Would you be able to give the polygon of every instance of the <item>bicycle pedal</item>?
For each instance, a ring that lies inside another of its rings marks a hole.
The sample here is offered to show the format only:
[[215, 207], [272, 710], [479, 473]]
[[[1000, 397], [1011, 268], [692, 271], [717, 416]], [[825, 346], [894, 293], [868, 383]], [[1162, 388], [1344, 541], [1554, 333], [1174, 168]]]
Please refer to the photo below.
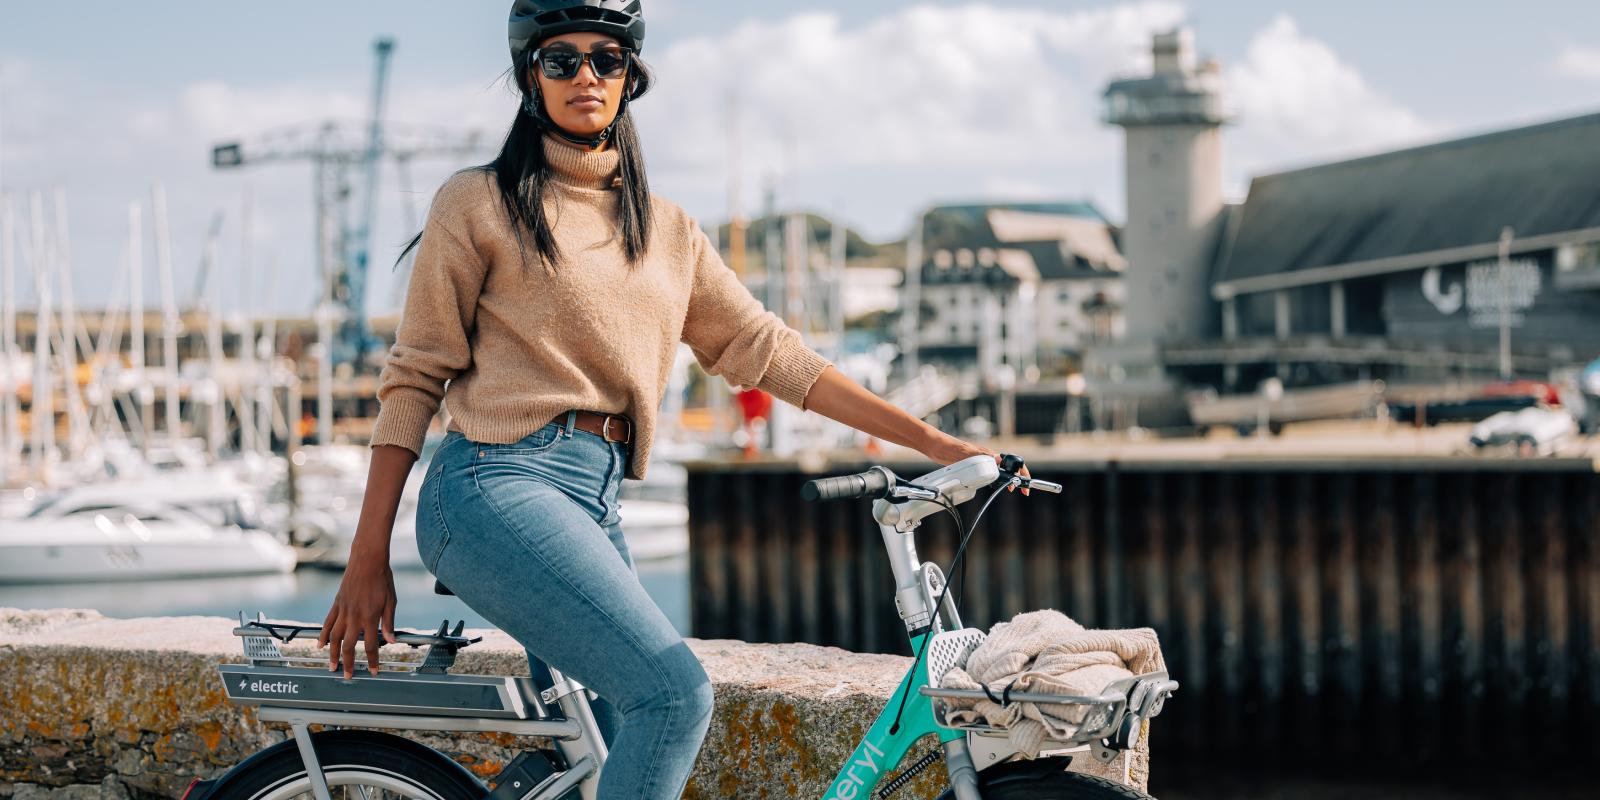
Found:
[[522, 751], [494, 779], [495, 788], [487, 795], [487, 800], [521, 800], [557, 771], [548, 754], [538, 750]]

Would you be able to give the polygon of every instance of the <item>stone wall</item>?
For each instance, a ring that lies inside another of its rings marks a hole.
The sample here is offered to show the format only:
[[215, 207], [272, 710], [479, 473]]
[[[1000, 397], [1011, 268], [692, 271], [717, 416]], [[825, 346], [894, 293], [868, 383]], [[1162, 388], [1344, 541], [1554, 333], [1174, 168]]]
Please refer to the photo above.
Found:
[[[194, 776], [215, 777], [251, 753], [288, 736], [286, 726], [260, 722], [252, 711], [227, 704], [214, 670], [218, 663], [244, 661], [231, 619], [212, 617], [109, 619], [92, 610], [0, 611], [0, 798], [175, 798]], [[689, 640], [716, 686], [716, 713], [685, 798], [817, 798], [908, 668], [911, 659], [799, 644], [755, 645], [729, 640]], [[405, 734], [449, 754], [483, 779], [491, 778], [510, 757], [535, 741], [505, 734]], [[527, 675], [524, 651], [501, 632], [479, 631], [486, 639], [460, 653], [455, 672]], [[1074, 767], [1144, 787], [1149, 753], [1142, 749], [1106, 766], [1081, 756]], [[943, 790], [944, 771], [935, 765], [895, 797], [931, 798]], [[908, 755], [903, 767], [935, 746], [931, 740]]]

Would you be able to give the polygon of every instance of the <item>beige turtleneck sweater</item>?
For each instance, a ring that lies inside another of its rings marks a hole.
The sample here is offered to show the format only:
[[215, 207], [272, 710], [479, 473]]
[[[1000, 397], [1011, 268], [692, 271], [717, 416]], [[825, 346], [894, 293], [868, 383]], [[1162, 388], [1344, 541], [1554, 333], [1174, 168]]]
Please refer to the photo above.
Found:
[[739, 386], [756, 386], [797, 407], [829, 363], [805, 345], [798, 334], [760, 304], [737, 279], [693, 218], [671, 201], [652, 195], [652, 225], [647, 255], [635, 267], [627, 264], [617, 226], [619, 159], [615, 149], [586, 152], [545, 139], [544, 144], [554, 180], [548, 182], [544, 202], [563, 260], [547, 271], [530, 243], [525, 267], [490, 172], [473, 168], [453, 175], [435, 195], [412, 270], [401, 323], [379, 380], [380, 409], [371, 443], [400, 445], [420, 454], [426, 429], [443, 401], [453, 429], [478, 442], [511, 444], [571, 408], [627, 415], [636, 423], [627, 478], [644, 477], [657, 417], [678, 342], [686, 342], [706, 371]]

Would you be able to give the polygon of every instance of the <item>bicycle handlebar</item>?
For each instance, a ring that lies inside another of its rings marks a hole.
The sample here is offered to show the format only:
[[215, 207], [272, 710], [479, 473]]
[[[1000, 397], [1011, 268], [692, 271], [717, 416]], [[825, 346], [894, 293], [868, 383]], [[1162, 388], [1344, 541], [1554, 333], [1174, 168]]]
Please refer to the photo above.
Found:
[[[842, 499], [870, 498], [896, 500], [938, 500], [940, 489], [898, 479], [893, 472], [882, 466], [875, 466], [862, 473], [809, 480], [802, 486], [801, 495], [804, 500], [814, 502]], [[1018, 474], [1025, 465], [1022, 458], [1006, 453], [999, 463], [1001, 481], [1011, 481], [1016, 488], [1031, 489], [1060, 494], [1063, 488], [1060, 484]], [[957, 467], [954, 465], [918, 480], [930, 479]], [[961, 503], [966, 497], [954, 500]]]
[[864, 472], [850, 475], [816, 479], [806, 482], [802, 488], [801, 495], [804, 500], [811, 502], [869, 497], [884, 497], [895, 483], [894, 475], [882, 467], [874, 467]]

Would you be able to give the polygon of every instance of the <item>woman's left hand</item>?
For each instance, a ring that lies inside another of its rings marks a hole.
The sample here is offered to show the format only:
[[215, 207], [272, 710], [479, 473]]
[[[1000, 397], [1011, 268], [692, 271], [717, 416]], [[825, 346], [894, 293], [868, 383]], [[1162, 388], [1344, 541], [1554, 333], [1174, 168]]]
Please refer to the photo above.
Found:
[[[947, 465], [975, 455], [988, 455], [994, 458], [998, 463], [1001, 457], [996, 451], [941, 433], [935, 442], [921, 451], [925, 456], [942, 465]], [[1025, 465], [1018, 474], [1024, 477], [1031, 476]], [[1030, 494], [1028, 490], [1024, 488], [1024, 495]]]
[[[915, 449], [939, 464], [946, 465], [980, 454], [989, 455], [999, 461], [1000, 455], [993, 450], [957, 439], [912, 416], [862, 387], [830, 365], [824, 369], [805, 397], [803, 409], [817, 413], [872, 436]], [[1019, 474], [1026, 477], [1030, 474], [1024, 467]]]

